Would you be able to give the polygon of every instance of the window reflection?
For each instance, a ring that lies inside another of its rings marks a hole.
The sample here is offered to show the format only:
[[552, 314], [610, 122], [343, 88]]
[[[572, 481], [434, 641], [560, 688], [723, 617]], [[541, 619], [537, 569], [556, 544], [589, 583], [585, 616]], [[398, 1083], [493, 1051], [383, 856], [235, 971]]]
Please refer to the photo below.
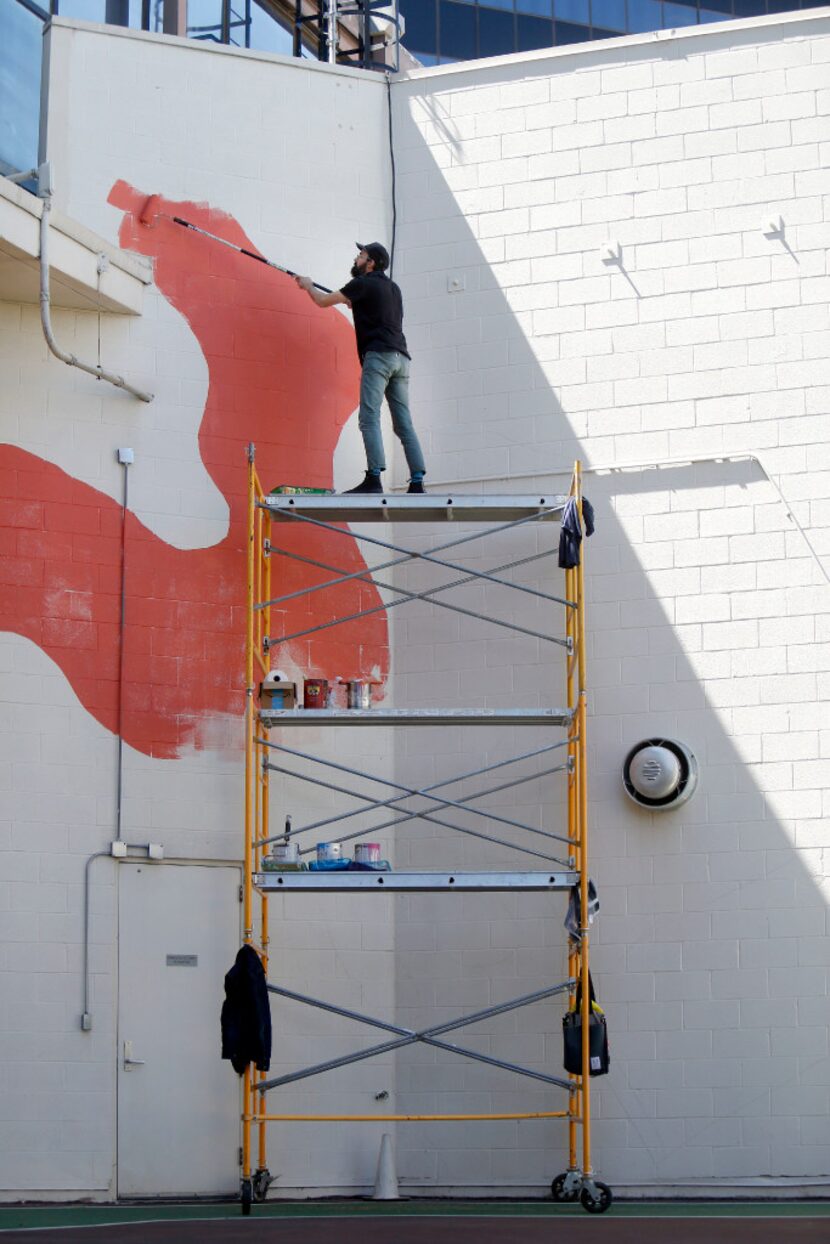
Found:
[[683, 5], [675, 3], [663, 3], [665, 25], [670, 28], [697, 24], [697, 8], [689, 8]]
[[249, 47], [254, 50], [289, 55], [293, 53], [293, 35], [256, 2], [250, 4], [249, 17]]
[[628, 28], [631, 33], [635, 33], [653, 31], [661, 28], [663, 24], [662, 20], [661, 5], [658, 0], [628, 0]]
[[517, 39], [519, 51], [528, 51], [553, 45], [553, 23], [548, 20], [517, 14]]
[[591, 0], [591, 23], [593, 27], [597, 27], [614, 32], [625, 31], [625, 0]]
[[558, 20], [555, 23], [555, 38], [556, 44], [564, 44], [584, 42], [590, 40], [590, 27]]
[[[104, 23], [106, 19], [106, 0], [60, 0], [59, 11], [61, 17], [100, 23]], [[113, 24], [124, 24], [122, 23], [109, 23]]]
[[410, 0], [400, 6], [405, 22], [404, 45], [423, 63], [427, 63], [421, 53], [434, 55], [429, 63], [435, 63], [434, 56], [437, 51], [437, 27], [436, 0]]
[[4, 37], [0, 40], [0, 172], [25, 171], [36, 166], [38, 162], [41, 63], [43, 21], [13, 0], [0, 0], [0, 28]]
[[462, 59], [471, 59], [476, 57], [476, 11], [474, 7], [452, 3], [447, 0], [442, 0], [439, 11], [440, 29], [440, 52], [442, 59], [446, 56]]
[[187, 0], [187, 36], [199, 40], [221, 42], [223, 26], [222, 21], [222, 0]]
[[496, 56], [515, 49], [514, 23], [513, 14], [480, 7], [479, 12], [479, 56], [483, 57]]
[[587, 26], [589, 22], [589, 0], [555, 0], [555, 16], [558, 24], [562, 22], [583, 24]]

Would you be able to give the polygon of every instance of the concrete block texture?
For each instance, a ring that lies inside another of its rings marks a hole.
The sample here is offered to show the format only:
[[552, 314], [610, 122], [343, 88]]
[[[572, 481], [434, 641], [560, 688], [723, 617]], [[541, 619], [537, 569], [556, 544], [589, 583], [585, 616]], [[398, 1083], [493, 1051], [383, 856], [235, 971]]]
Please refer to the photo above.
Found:
[[[827, 16], [804, 13], [442, 69], [391, 82], [397, 223], [395, 273], [403, 290], [413, 357], [413, 410], [434, 491], [561, 493], [579, 457], [598, 527], [587, 543], [590, 852], [602, 907], [592, 929], [593, 975], [611, 1026], [612, 1076], [596, 1085], [595, 1169], [619, 1189], [731, 1186], [781, 1174], [808, 1189], [827, 1174], [827, 847], [827, 432]], [[113, 1195], [124, 1084], [114, 1086], [119, 1010], [117, 864], [96, 860], [90, 910], [91, 1033], [80, 1031], [84, 862], [116, 836], [116, 715], [105, 716], [116, 679], [122, 480], [114, 451], [135, 445], [132, 540], [197, 555], [164, 568], [149, 558], [134, 589], [145, 613], [131, 635], [127, 706], [139, 719], [170, 722], [181, 749], [154, 754], [143, 733], [126, 743], [121, 832], [131, 842], [163, 841], [169, 855], [214, 866], [241, 853], [244, 543], [239, 515], [247, 440], [278, 439], [273, 480], [350, 485], [361, 463], [353, 341], [337, 310], [279, 309], [206, 247], [165, 288], [163, 247], [142, 318], [99, 325], [102, 352], [157, 391], [146, 411], [46, 358], [34, 308], [0, 303], [0, 439], [19, 456], [3, 460], [0, 542], [6, 598], [27, 624], [0, 636], [0, 966], [4, 987], [0, 1057], [10, 1091], [0, 1146], [5, 1194]], [[373, 75], [127, 32], [96, 30], [57, 19], [53, 24], [48, 137], [60, 209], [116, 242], [126, 209], [109, 198], [115, 180], [211, 211], [268, 255], [335, 287], [346, 279], [356, 237], [393, 240], [386, 83]], [[273, 974], [289, 987], [418, 1031], [563, 982], [567, 974], [563, 896], [510, 894], [272, 903]], [[271, 819], [310, 826], [307, 845], [361, 823], [400, 867], [553, 868], [568, 848], [537, 831], [563, 832], [567, 788], [550, 732], [491, 729], [305, 739], [333, 762], [361, 770], [378, 801], [443, 782], [431, 793], [343, 824], [341, 793], [273, 774]], [[387, 609], [387, 649], [368, 631], [326, 653], [329, 677], [387, 665], [390, 704], [487, 707], [561, 703], [564, 654], [536, 636], [509, 636], [498, 620], [561, 636], [565, 606], [553, 524], [444, 549], [449, 579], [480, 569], [548, 593], [542, 601], [495, 584], [460, 591], [461, 616], [423, 602]], [[422, 1045], [285, 1091], [286, 1108], [367, 1113], [386, 1091], [390, 1108], [473, 1113], [562, 1108], [556, 1089]], [[539, 1194], [566, 1164], [564, 1127], [552, 1120], [401, 1127], [396, 1136], [399, 1180], [412, 1190]], [[284, 1189], [359, 1193], [372, 1187], [378, 1127], [278, 1124], [271, 1138]], [[560, 1075], [562, 996], [465, 1026], [446, 1038], [482, 1054]], [[622, 759], [638, 741], [677, 737], [700, 763], [700, 786], [689, 804], [659, 813], [636, 806], [622, 789]], [[275, 1009], [276, 1069], [347, 1054], [362, 1040], [354, 1023], [286, 1004]], [[58, 335], [95, 356], [97, 316], [61, 312]], [[239, 557], [194, 598], [191, 583], [231, 531]], [[460, 534], [445, 525], [379, 533], [425, 551]], [[424, 559], [377, 574], [410, 593], [429, 590]], [[179, 688], [197, 662], [204, 673], [187, 719]], [[407, 477], [386, 423], [390, 487]], [[293, 653], [290, 675], [301, 679], [313, 658], [308, 641]], [[138, 250], [163, 237], [163, 222], [122, 242]], [[430, 816], [374, 829], [431, 803]], [[478, 771], [535, 750], [512, 770]], [[69, 652], [80, 668], [72, 685], [61, 670]], [[505, 562], [545, 552], [547, 558], [502, 571]], [[208, 311], [200, 327], [188, 306], [194, 295]], [[218, 481], [231, 438], [240, 451]], [[15, 1086], [36, 1077], [35, 1099]]]
[[[571, 456], [591, 464], [584, 488], [605, 521], [585, 550], [588, 576], [594, 875], [605, 899], [593, 933], [596, 981], [618, 1035], [616, 1072], [597, 1092], [603, 1117], [619, 1114], [611, 1099], [626, 1093], [630, 1137], [597, 1131], [600, 1168], [631, 1185], [741, 1183], [765, 1172], [799, 1169], [814, 1179], [816, 1155], [793, 1120], [779, 1076], [798, 1092], [810, 1052], [820, 1058], [816, 1006], [826, 1005], [819, 850], [827, 845], [821, 806], [820, 672], [827, 665], [817, 627], [827, 611], [822, 462], [827, 394], [821, 359], [808, 338], [826, 327], [827, 290], [822, 282], [827, 223], [820, 144], [828, 141], [820, 79], [830, 33], [823, 19], [748, 28], [739, 43], [713, 29], [677, 38], [683, 60], [647, 53], [626, 65], [610, 47], [592, 53], [593, 68], [551, 78], [551, 97], [526, 107], [524, 130], [512, 119], [502, 132], [530, 154], [525, 183], [488, 162], [487, 185], [511, 191], [503, 211], [466, 219], [473, 239], [491, 249], [501, 229], [515, 259], [531, 259], [533, 313], [520, 288], [503, 285], [501, 306], [487, 304], [488, 340], [500, 321], [529, 391], [496, 426], [510, 452], [496, 473], [483, 467], [478, 400], [457, 411], [469, 439], [466, 454], [442, 457], [436, 477], [471, 489], [566, 483]], [[626, 801], [618, 774], [625, 752], [639, 737], [682, 738], [702, 765], [698, 793], [682, 810], [650, 815]], [[462, 88], [468, 116], [478, 89], [484, 116], [497, 72], [458, 67], [442, 81]], [[536, 408], [545, 393], [545, 423], [519, 453], [515, 418]], [[446, 391], [478, 393], [476, 368], [461, 366]], [[525, 956], [533, 949], [502, 923], [497, 938]], [[530, 204], [530, 233], [517, 235], [515, 210]], [[447, 187], [445, 219], [461, 213], [462, 199]], [[655, 1120], [675, 1128], [657, 1153]], [[752, 1130], [760, 1112], [775, 1121], [763, 1136]], [[632, 1161], [633, 1145], [649, 1144], [647, 1164]], [[797, 594], [824, 584], [823, 603]], [[476, 980], [486, 979], [486, 954], [475, 962]], [[534, 665], [514, 688], [528, 694]], [[465, 322], [481, 322], [473, 305], [462, 308]], [[788, 1055], [781, 1035], [790, 1023], [794, 1044]], [[412, 96], [425, 88], [421, 80], [401, 89]]]

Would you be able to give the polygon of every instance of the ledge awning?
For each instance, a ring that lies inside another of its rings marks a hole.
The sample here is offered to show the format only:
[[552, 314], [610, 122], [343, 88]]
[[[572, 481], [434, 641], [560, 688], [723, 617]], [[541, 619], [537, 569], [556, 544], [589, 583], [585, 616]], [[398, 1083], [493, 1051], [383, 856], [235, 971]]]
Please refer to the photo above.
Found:
[[[153, 280], [150, 260], [122, 251], [72, 219], [53, 210], [51, 214], [49, 248], [51, 301], [54, 307], [132, 315], [141, 315], [144, 288]], [[39, 232], [42, 204], [40, 200], [18, 186], [0, 177], [0, 301], [39, 304]]]

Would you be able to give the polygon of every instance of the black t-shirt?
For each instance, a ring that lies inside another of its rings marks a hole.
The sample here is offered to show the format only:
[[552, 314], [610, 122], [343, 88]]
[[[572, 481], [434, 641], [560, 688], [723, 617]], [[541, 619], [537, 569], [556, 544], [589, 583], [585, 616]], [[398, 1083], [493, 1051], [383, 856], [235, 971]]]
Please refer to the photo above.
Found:
[[353, 279], [339, 290], [351, 303], [359, 357], [362, 364], [367, 351], [397, 351], [410, 358], [402, 329], [403, 309], [401, 292], [398, 286], [382, 272], [372, 272]]

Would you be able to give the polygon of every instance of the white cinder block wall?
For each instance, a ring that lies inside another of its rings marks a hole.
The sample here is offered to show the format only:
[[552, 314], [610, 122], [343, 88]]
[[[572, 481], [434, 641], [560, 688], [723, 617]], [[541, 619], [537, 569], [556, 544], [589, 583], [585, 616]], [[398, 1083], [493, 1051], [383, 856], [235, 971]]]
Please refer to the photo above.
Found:
[[[588, 545], [592, 868], [602, 900], [592, 963], [611, 1029], [612, 1075], [596, 1083], [595, 1165], [616, 1188], [823, 1184], [830, 1165], [828, 1026], [827, 639], [828, 242], [830, 25], [824, 13], [657, 34], [413, 74], [394, 90], [401, 280], [406, 291], [417, 416], [428, 429], [430, 482], [477, 491], [564, 488], [574, 456], [582, 459], [599, 529]], [[404, 912], [398, 924], [398, 1003], [441, 1019], [463, 1007], [476, 1009], [556, 978], [564, 940], [560, 914], [513, 899], [492, 910], [426, 905]], [[564, 1166], [563, 1128], [524, 1122], [401, 1132], [399, 1169], [413, 1184], [429, 1188], [537, 1190]], [[491, 628], [478, 647], [466, 625], [454, 646], [408, 636], [399, 653], [413, 702], [422, 688], [467, 702], [527, 704], [559, 685], [529, 641], [505, 644]], [[555, 1094], [480, 1068], [466, 1074], [441, 1056], [400, 1056], [401, 1106], [437, 1087], [443, 1109], [554, 1109]], [[666, 734], [690, 745], [701, 764], [697, 797], [676, 813], [647, 814], [628, 802], [619, 782], [622, 759], [637, 740]], [[558, 1015], [550, 1005], [471, 1030], [490, 1053], [540, 1066], [559, 1066]], [[445, 742], [404, 758], [419, 772], [444, 771]], [[537, 794], [527, 818], [544, 825], [558, 804]], [[492, 862], [491, 847], [464, 847], [466, 861]], [[505, 796], [498, 813], [515, 816], [519, 805]], [[427, 983], [410, 981], [420, 962]]]
[[[388, 162], [383, 81], [372, 75], [255, 54], [246, 56], [194, 42], [56, 20], [51, 27], [47, 153], [53, 164], [56, 208], [116, 243], [124, 213], [106, 201], [115, 182], [122, 179], [144, 193], [207, 204], [233, 216], [263, 253], [330, 286], [346, 281], [356, 239], [388, 233]], [[92, 1032], [81, 1032], [83, 881], [85, 860], [116, 837], [116, 739], [87, 713], [58, 667], [28, 639], [3, 634], [0, 650], [2, 847], [0, 895], [2, 943], [0, 1196], [116, 1195], [119, 1175], [116, 1162], [118, 1041], [117, 866], [102, 860], [92, 869], [90, 949]], [[0, 439], [59, 467], [81, 483], [121, 502], [123, 481], [115, 449], [133, 447], [129, 508], [166, 548], [192, 550], [194, 568], [228, 532], [228, 503], [210, 476], [198, 437], [213, 378], [205, 347], [181, 312], [153, 285], [136, 318], [53, 312], [57, 341], [84, 358], [96, 359], [100, 331], [102, 361], [156, 395], [149, 407], [58, 362], [46, 351], [36, 307], [0, 303]], [[240, 860], [243, 837], [243, 719], [217, 716], [200, 747], [165, 760], [124, 747], [122, 837], [131, 843], [162, 842], [167, 855], [198, 861]], [[285, 986], [386, 1017], [393, 1011], [390, 911], [384, 900], [365, 911], [347, 898], [299, 905], [271, 903], [272, 975]], [[380, 1136], [378, 1128], [304, 1125], [301, 1132], [273, 1126], [271, 1142], [276, 1186], [325, 1192], [372, 1188]], [[272, 1075], [351, 1050], [362, 1034], [357, 1025], [283, 1002], [277, 1018]], [[393, 1091], [391, 1059], [284, 1091], [272, 1109], [351, 1113], [383, 1109], [373, 1095]], [[274, 823], [292, 811], [295, 826], [332, 814], [333, 796], [294, 781], [275, 783]], [[335, 469], [339, 486], [350, 487], [363, 467], [357, 427], [341, 438]], [[216, 1050], [216, 1083], [236, 1078], [228, 1063], [219, 1062], [219, 1009], [201, 1036]], [[339, 737], [339, 760], [359, 765], [365, 740]], [[228, 1189], [235, 1188], [237, 1134], [232, 1120], [226, 1138]], [[245, 404], [238, 405], [239, 467], [244, 470], [244, 441], [253, 436]], [[228, 334], [225, 354], [255, 336], [250, 317]], [[285, 365], [306, 368], [311, 386], [318, 379], [306, 355], [286, 362], [274, 350], [273, 375]], [[296, 480], [296, 465], [285, 461], [267, 487]], [[212, 269], [207, 242], [191, 275], [195, 282]], [[373, 738], [373, 766], [384, 772], [385, 744]], [[212, 621], [205, 616], [196, 622], [193, 654]], [[326, 741], [303, 736], [294, 746], [326, 749]], [[244, 560], [235, 583], [216, 585], [227, 594], [244, 581]], [[211, 912], [191, 912], [195, 922], [211, 921]], [[275, 384], [274, 420], [279, 418], [279, 383]], [[265, 271], [252, 262], [252, 283]], [[250, 309], [243, 289], [240, 314]]]
[[[613, 1074], [597, 1088], [596, 1168], [616, 1189], [820, 1184], [830, 1168], [824, 787], [826, 671], [826, 502], [828, 22], [815, 12], [428, 71], [392, 83], [398, 226], [396, 274], [406, 295], [416, 417], [428, 450], [430, 480], [481, 491], [564, 488], [573, 457], [582, 457], [599, 528], [589, 545], [592, 871], [602, 896], [593, 961], [612, 1032]], [[231, 212], [263, 252], [334, 284], [359, 236], [389, 237], [391, 212], [384, 81], [359, 73], [57, 21], [52, 24], [48, 147], [60, 209], [115, 241], [122, 214], [105, 201], [115, 180]], [[2, 1196], [116, 1193], [117, 888], [101, 866], [92, 905], [94, 1031], [79, 1032], [83, 863], [113, 837], [116, 741], [84, 711], [57, 667], [29, 641], [7, 636], [2, 644], [3, 856]], [[200, 460], [197, 435], [209, 386], [208, 362], [186, 319], [153, 289], [140, 320], [102, 319], [103, 358], [157, 392], [153, 407], [137, 409], [47, 357], [32, 306], [3, 308], [1, 437], [119, 501], [118, 445], [136, 448], [131, 504], [143, 523], [171, 547], [200, 550], [224, 538], [228, 509]], [[417, 1027], [513, 997], [563, 975], [561, 900], [441, 900], [367, 911], [277, 908], [272, 932], [284, 981], [381, 1016]], [[533, 641], [449, 617], [393, 611], [395, 701], [414, 704], [547, 703], [561, 698], [560, 667]], [[232, 728], [219, 719], [216, 746], [163, 761], [126, 749], [124, 835], [191, 859], [236, 859], [243, 783]], [[398, 1171], [407, 1190], [540, 1192], [565, 1163], [558, 1122], [398, 1128]], [[425, 1051], [408, 1051], [397, 1060], [397, 1105], [415, 1111], [558, 1109], [561, 1094]], [[372, 1181], [379, 1129], [274, 1129], [270, 1163], [280, 1190], [363, 1190]], [[700, 792], [680, 813], [649, 817], [625, 801], [617, 771], [632, 742], [666, 732], [690, 744], [701, 762]], [[437, 781], [540, 740], [414, 734], [396, 746], [400, 782]], [[458, 1043], [558, 1072], [560, 1009], [551, 1002], [465, 1031]], [[286, 1108], [385, 1110], [396, 1103], [390, 1064], [291, 1091]], [[419, 825], [398, 833], [397, 861], [495, 866], [516, 858]], [[494, 812], [549, 828], [562, 813], [561, 779], [555, 775], [490, 798]], [[466, 605], [543, 629], [551, 611], [468, 590]], [[98, 317], [59, 313], [58, 336], [95, 357]], [[339, 444], [336, 481], [343, 486], [361, 457], [353, 420]], [[359, 1029], [326, 1027], [312, 1058], [357, 1047]], [[289, 1069], [319, 1027], [292, 1024], [276, 1063]], [[559, 575], [534, 566], [520, 576], [555, 592]], [[497, 565], [505, 545], [474, 550], [477, 565]], [[300, 795], [277, 788], [278, 815]], [[308, 813], [329, 809], [327, 796], [310, 799]]]

